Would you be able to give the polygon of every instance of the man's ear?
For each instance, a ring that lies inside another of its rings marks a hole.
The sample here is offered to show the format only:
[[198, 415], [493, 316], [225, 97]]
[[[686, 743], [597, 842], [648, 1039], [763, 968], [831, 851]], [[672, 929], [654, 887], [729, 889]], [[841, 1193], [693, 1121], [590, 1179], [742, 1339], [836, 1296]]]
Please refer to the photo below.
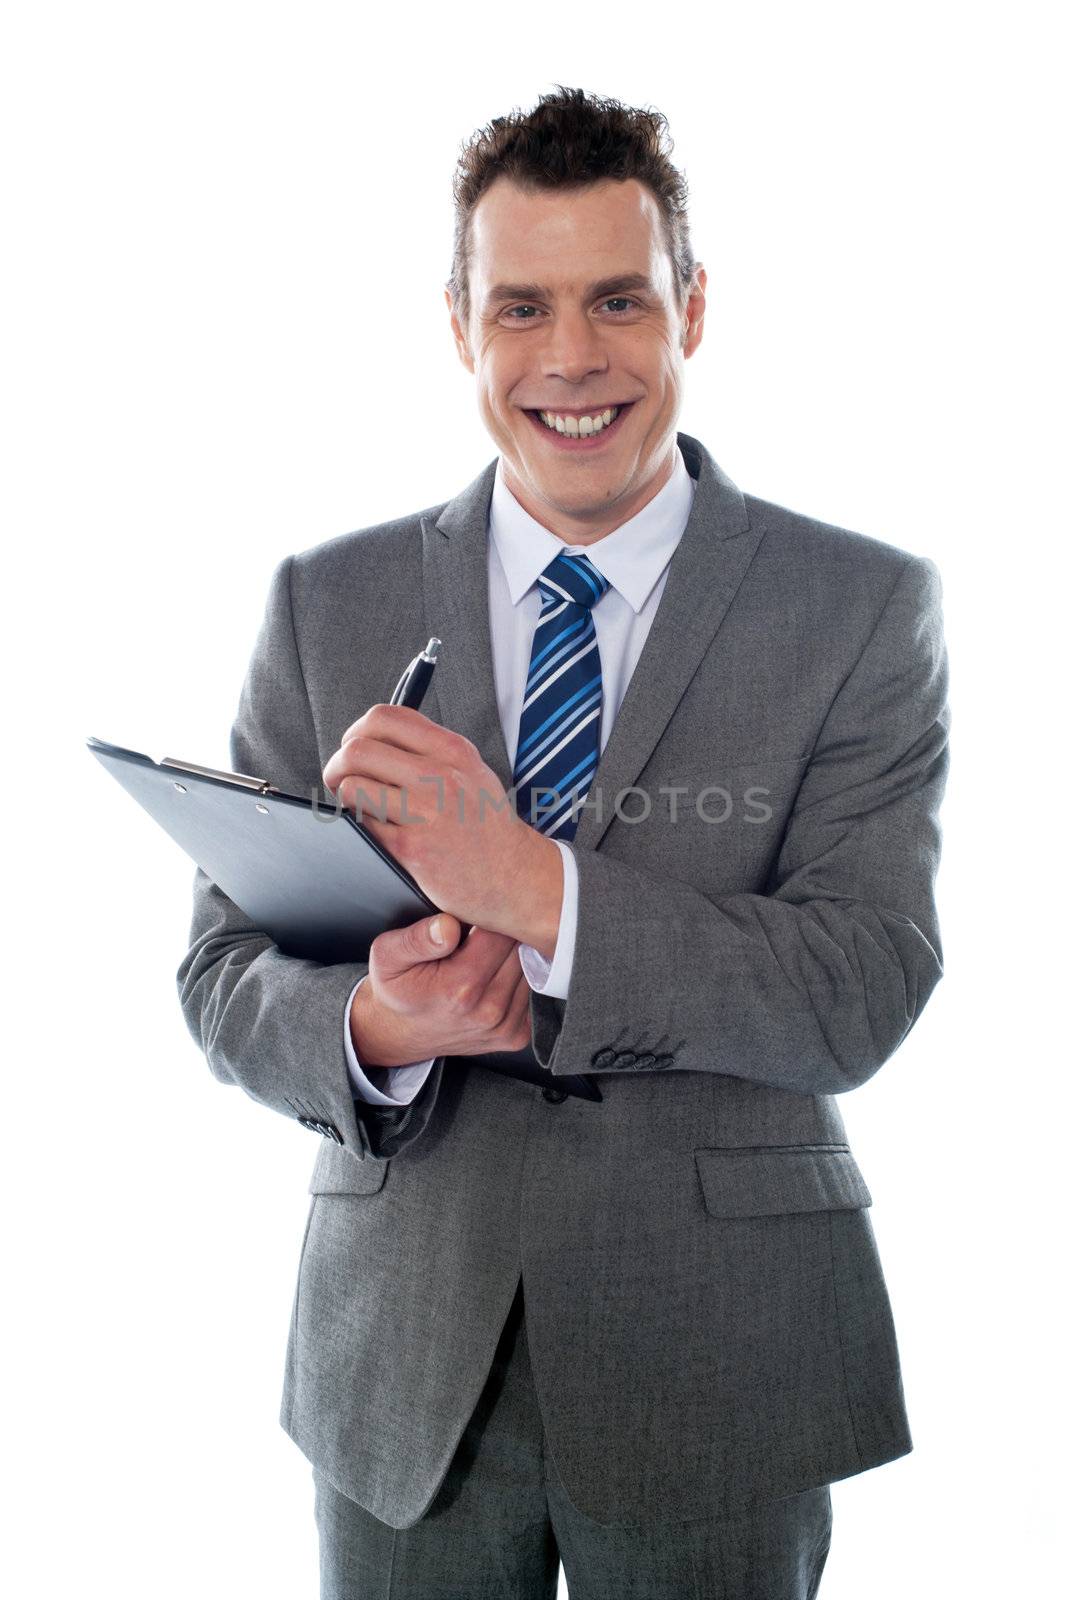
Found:
[[701, 263], [695, 263], [694, 274], [683, 315], [685, 322], [682, 340], [684, 358], [689, 358], [697, 347], [702, 338], [706, 303], [705, 292], [707, 277], [705, 270]]
[[473, 359], [470, 353], [466, 335], [454, 306], [450, 289], [444, 288], [445, 301], [450, 315], [450, 324], [459, 359], [468, 371], [473, 374], [475, 369]]

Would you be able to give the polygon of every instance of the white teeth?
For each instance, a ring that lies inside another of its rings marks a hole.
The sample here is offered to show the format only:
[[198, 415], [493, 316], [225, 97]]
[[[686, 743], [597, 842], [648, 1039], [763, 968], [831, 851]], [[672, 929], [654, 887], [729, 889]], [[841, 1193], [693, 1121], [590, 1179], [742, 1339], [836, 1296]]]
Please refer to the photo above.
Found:
[[619, 413], [619, 407], [610, 407], [600, 413], [580, 418], [556, 414], [542, 411], [538, 413], [542, 421], [546, 426], [570, 437], [588, 437], [594, 435], [610, 424]]

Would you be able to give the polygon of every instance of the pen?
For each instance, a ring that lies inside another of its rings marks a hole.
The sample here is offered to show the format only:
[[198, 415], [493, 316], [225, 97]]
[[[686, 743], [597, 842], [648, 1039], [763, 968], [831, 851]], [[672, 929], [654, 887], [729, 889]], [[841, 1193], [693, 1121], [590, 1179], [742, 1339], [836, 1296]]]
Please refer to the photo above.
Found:
[[415, 709], [420, 706], [432, 677], [441, 641], [437, 638], [431, 638], [424, 649], [408, 665], [397, 684], [389, 703]]

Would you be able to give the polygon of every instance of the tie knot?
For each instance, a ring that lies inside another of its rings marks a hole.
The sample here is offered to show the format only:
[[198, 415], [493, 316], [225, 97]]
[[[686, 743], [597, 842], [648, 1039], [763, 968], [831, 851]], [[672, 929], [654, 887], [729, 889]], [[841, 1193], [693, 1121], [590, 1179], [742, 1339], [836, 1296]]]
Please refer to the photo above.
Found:
[[589, 609], [599, 600], [609, 587], [609, 582], [598, 570], [584, 553], [569, 553], [561, 550], [539, 575], [538, 582], [543, 602], [543, 610], [567, 600]]

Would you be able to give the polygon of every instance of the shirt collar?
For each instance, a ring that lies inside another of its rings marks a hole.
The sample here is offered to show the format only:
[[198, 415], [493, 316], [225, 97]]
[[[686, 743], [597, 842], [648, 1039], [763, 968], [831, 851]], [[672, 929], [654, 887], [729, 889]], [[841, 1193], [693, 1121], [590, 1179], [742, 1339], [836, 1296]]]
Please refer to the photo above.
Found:
[[673, 472], [666, 484], [638, 513], [594, 543], [583, 547], [567, 544], [530, 516], [504, 483], [502, 458], [498, 458], [489, 510], [489, 530], [505, 573], [513, 606], [535, 584], [539, 575], [560, 550], [584, 550], [604, 577], [628, 601], [637, 615], [671, 558], [685, 528], [691, 510], [695, 485], [688, 471], [681, 451], [677, 446]]

